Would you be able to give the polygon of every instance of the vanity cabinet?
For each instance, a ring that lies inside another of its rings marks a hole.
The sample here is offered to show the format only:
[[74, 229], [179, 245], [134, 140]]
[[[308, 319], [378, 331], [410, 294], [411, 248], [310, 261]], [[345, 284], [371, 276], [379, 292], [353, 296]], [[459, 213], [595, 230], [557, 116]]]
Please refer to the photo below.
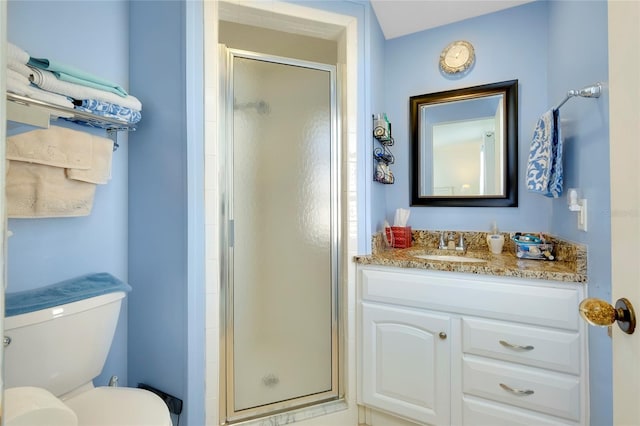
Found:
[[588, 381], [586, 327], [579, 317], [578, 304], [585, 296], [584, 284], [519, 279], [448, 272], [358, 265], [358, 402], [363, 406], [420, 424], [431, 425], [510, 425], [571, 425], [588, 424]]

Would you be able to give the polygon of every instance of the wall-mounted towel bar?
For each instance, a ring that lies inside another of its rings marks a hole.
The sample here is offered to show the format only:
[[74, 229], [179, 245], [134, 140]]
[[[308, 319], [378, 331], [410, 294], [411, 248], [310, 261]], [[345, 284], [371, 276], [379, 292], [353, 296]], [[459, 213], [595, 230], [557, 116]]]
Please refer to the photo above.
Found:
[[596, 98], [600, 97], [602, 89], [602, 83], [596, 83], [593, 85], [587, 86], [579, 90], [569, 90], [566, 96], [554, 109], [558, 109], [564, 105], [570, 98], [578, 96], [581, 97]]

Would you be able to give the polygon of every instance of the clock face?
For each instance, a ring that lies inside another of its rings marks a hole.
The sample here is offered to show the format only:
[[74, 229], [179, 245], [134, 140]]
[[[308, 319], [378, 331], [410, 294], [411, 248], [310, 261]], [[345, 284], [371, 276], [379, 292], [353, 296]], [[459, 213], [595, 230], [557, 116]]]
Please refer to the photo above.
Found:
[[473, 46], [469, 43], [465, 41], [455, 41], [446, 47], [442, 52], [440, 58], [440, 66], [443, 71], [450, 74], [460, 73], [468, 69], [473, 63], [475, 58]]

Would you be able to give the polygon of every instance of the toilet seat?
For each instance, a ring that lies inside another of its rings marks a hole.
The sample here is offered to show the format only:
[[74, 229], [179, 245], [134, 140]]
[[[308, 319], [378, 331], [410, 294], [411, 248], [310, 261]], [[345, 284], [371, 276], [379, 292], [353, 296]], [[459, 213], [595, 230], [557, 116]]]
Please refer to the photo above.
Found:
[[78, 426], [173, 426], [169, 411], [165, 403], [157, 395], [142, 389], [118, 387], [97, 387], [77, 395], [63, 402], [76, 413], [78, 420]]

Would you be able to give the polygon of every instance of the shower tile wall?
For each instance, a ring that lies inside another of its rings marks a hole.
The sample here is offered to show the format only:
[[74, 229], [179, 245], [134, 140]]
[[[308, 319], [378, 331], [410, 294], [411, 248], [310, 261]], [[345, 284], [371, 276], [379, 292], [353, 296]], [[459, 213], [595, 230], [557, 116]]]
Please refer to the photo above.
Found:
[[217, 121], [219, 92], [218, 81], [218, 59], [217, 40], [218, 29], [217, 8], [216, 2], [204, 2], [205, 32], [205, 40], [212, 40], [211, 45], [205, 45], [205, 187], [206, 273], [206, 311], [205, 346], [206, 350], [205, 417], [207, 426], [219, 424], [219, 344], [220, 338], [219, 321], [220, 289], [219, 270], [219, 243], [218, 172], [218, 125]]

